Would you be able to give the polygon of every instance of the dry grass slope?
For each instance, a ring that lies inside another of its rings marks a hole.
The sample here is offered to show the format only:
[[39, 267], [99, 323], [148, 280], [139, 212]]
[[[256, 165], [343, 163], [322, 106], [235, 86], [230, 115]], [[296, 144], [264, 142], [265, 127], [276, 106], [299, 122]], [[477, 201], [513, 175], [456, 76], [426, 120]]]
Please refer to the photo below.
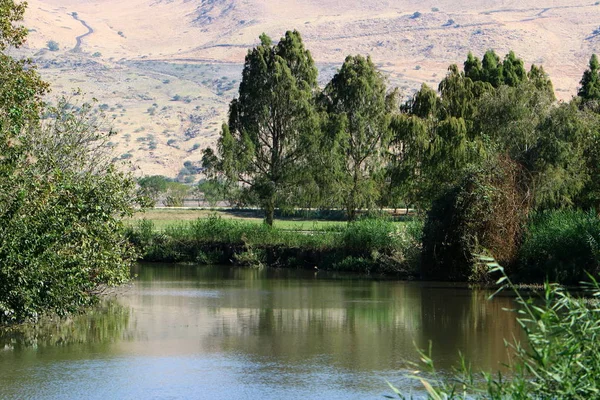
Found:
[[[143, 0], [94, 2], [78, 0], [30, 0], [25, 23], [31, 30], [27, 48], [19, 52], [35, 57], [42, 75], [53, 84], [54, 94], [68, 93], [78, 87], [100, 101], [120, 134], [113, 141], [115, 156], [130, 160], [136, 173], [175, 176], [186, 161], [199, 161], [202, 148], [215, 143], [229, 102], [236, 92], [244, 56], [263, 31], [277, 39], [288, 29], [299, 29], [323, 72], [322, 80], [327, 80], [348, 54], [368, 54], [388, 74], [390, 82], [409, 94], [423, 82], [436, 86], [450, 63], [462, 63], [469, 49], [480, 55], [491, 47], [502, 55], [511, 48], [528, 63], [543, 64], [553, 79], [558, 97], [566, 100], [575, 94], [578, 82], [591, 53], [600, 51], [599, 25], [600, 4], [590, 0], [539, 0], [393, 1], [275, 0]], [[50, 51], [46, 45], [51, 39], [59, 43], [59, 51]]]

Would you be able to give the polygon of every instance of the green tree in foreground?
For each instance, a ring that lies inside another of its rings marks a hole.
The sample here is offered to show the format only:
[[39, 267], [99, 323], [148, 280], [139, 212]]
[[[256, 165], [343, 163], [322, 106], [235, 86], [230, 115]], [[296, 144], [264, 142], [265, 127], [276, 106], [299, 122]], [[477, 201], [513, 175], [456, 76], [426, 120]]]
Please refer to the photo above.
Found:
[[[133, 254], [123, 235], [122, 217], [131, 213], [136, 199], [134, 181], [127, 175], [117, 171], [103, 145], [111, 132], [105, 129], [92, 111], [92, 107], [84, 104], [75, 113], [65, 99], [53, 107], [45, 106], [40, 98], [47, 92], [47, 86], [28, 62], [15, 60], [0, 52], [0, 74], [3, 78], [0, 84], [0, 324], [13, 323], [36, 318], [43, 313], [63, 314], [78, 310], [96, 299], [94, 292], [101, 286], [121, 283], [129, 278], [129, 269]], [[13, 25], [22, 19], [24, 5], [0, 0], [0, 50], [21, 45], [25, 37], [24, 28]]]
[[311, 148], [311, 137], [319, 131], [319, 120], [314, 105], [314, 96], [317, 89], [317, 71], [309, 51], [305, 49], [299, 33], [288, 31], [278, 44], [273, 45], [270, 38], [263, 34], [260, 45], [249, 51], [246, 57], [238, 97], [231, 102], [229, 112], [229, 124], [224, 125], [218, 144], [219, 161], [213, 164], [229, 181], [241, 184], [242, 195], [259, 205], [265, 212], [265, 223], [273, 225], [274, 210], [278, 206], [289, 204], [307, 154]]
[[[65, 121], [71, 119], [77, 120], [78, 127], [87, 124], [88, 116], [85, 112], [76, 115], [69, 111], [52, 109], [57, 114], [40, 122], [34, 121], [15, 137], [4, 131], [12, 145], [4, 154], [11, 154], [0, 165], [0, 323], [21, 322], [47, 312], [62, 314], [75, 311], [95, 301], [94, 291], [102, 285], [116, 285], [129, 279], [129, 268], [134, 255], [123, 234], [122, 218], [132, 214], [135, 200], [135, 181], [117, 169], [107, 158], [103, 163], [94, 149], [98, 140], [102, 140], [92, 128], [83, 132], [75, 129], [63, 130]], [[58, 145], [68, 142], [80, 144], [74, 148]], [[86, 144], [84, 137], [91, 141]]]

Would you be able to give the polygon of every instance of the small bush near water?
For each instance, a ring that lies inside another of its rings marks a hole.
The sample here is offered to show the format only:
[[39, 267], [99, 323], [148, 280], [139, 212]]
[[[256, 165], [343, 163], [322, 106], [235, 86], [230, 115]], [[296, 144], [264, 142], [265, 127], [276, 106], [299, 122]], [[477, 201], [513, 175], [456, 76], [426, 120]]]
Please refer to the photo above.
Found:
[[[431, 354], [420, 353], [429, 373], [424, 375], [417, 372], [413, 377], [421, 381], [429, 399], [598, 399], [600, 391], [600, 329], [599, 284], [593, 280], [585, 297], [579, 297], [572, 295], [556, 284], [545, 284], [542, 297], [537, 303], [524, 299], [500, 266], [491, 259], [486, 259], [487, 264], [493, 272], [501, 272], [501, 277], [497, 282], [516, 294], [518, 306], [518, 321], [526, 335], [526, 343], [512, 342], [506, 344], [513, 355], [512, 361], [507, 367], [509, 373], [493, 375], [489, 373], [475, 374], [464, 359], [456, 373], [449, 377], [441, 377], [435, 372]], [[391, 386], [398, 397], [407, 398], [402, 392]]]
[[298, 232], [282, 230], [267, 225], [210, 217], [183, 224], [168, 227], [162, 232], [155, 231], [151, 221], [142, 221], [137, 227], [131, 228], [128, 233], [129, 240], [142, 252], [144, 260], [149, 261], [214, 263], [254, 264], [281, 267], [301, 267], [346, 270], [365, 272], [388, 272], [413, 274], [413, 264], [419, 255], [421, 224], [417, 220], [402, 225], [381, 219], [367, 219], [354, 222], [345, 227], [340, 227], [314, 230], [309, 232]]
[[600, 264], [600, 220], [594, 211], [566, 210], [557, 210], [536, 214], [530, 220], [524, 242], [520, 249], [517, 273], [519, 278], [530, 281], [547, 279], [551, 281], [571, 284], [575, 284], [587, 279], [587, 273], [598, 275]]

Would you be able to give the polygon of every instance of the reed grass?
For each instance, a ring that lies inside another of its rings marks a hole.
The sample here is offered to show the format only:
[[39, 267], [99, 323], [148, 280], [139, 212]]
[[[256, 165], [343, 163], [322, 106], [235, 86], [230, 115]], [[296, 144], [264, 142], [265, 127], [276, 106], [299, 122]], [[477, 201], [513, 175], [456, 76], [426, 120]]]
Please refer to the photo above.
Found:
[[[526, 343], [505, 339], [507, 350], [512, 353], [512, 360], [506, 373], [474, 372], [467, 361], [462, 357], [456, 372], [450, 376], [442, 376], [437, 373], [431, 355], [431, 344], [428, 352], [420, 351], [422, 363], [416, 370], [424, 368], [424, 372], [416, 372], [410, 376], [420, 381], [429, 399], [488, 399], [493, 400], [516, 399], [598, 399], [600, 390], [600, 311], [597, 300], [600, 296], [600, 287], [593, 277], [588, 276], [587, 290], [582, 297], [571, 294], [558, 284], [545, 283], [541, 297], [535, 301], [524, 297], [500, 265], [492, 258], [480, 257], [492, 274], [499, 276], [497, 283], [501, 286], [496, 293], [502, 290], [513, 291], [517, 300], [517, 319], [526, 336]], [[396, 397], [406, 399], [406, 395], [390, 384]]]

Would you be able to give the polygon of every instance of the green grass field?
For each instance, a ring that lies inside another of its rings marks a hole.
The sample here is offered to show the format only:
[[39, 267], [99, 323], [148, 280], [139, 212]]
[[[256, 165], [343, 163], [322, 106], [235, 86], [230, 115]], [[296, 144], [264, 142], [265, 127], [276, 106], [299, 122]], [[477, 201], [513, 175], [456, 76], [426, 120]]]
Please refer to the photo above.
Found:
[[[199, 218], [206, 218], [215, 215], [225, 219], [234, 219], [258, 224], [263, 222], [262, 218], [255, 216], [254, 212], [231, 210], [197, 209], [153, 208], [145, 211], [137, 213], [131, 218], [126, 220], [126, 224], [131, 225], [137, 224], [139, 220], [146, 219], [152, 221], [156, 229], [162, 230], [166, 227], [184, 223], [195, 220]], [[298, 231], [303, 230], [313, 230], [327, 228], [332, 228], [338, 226], [345, 226], [347, 222], [341, 221], [315, 220], [308, 220], [296, 218], [275, 219], [274, 226], [281, 229]]]

